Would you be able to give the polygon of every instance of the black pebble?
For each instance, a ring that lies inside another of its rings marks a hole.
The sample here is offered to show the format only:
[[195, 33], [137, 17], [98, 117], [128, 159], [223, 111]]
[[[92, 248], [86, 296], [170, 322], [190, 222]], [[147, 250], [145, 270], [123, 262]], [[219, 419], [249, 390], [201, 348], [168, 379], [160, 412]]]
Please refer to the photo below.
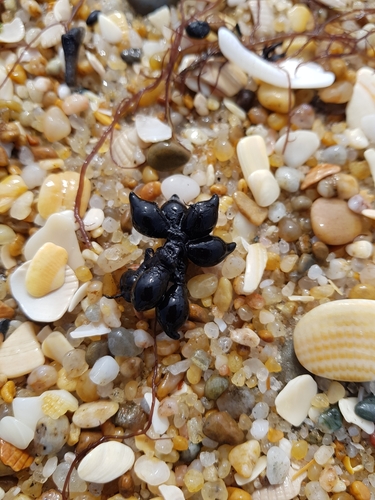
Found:
[[88, 26], [92, 26], [98, 22], [99, 13], [100, 15], [101, 11], [99, 10], [93, 10], [88, 16], [86, 20], [86, 25]]
[[186, 28], [186, 32], [189, 37], [198, 39], [202, 39], [206, 37], [209, 33], [210, 32], [210, 28], [209, 24], [205, 21], [192, 21]]
[[121, 59], [125, 62], [130, 65], [134, 63], [140, 62], [142, 53], [140, 48], [131, 48], [130, 49], [126, 49], [121, 52]]
[[10, 322], [10, 320], [8, 319], [4, 319], [0, 320], [0, 334], [1, 332], [4, 336], [6, 334], [9, 328]]
[[128, 2], [138, 15], [139, 14], [145, 16], [161, 7], [165, 6], [169, 7], [177, 4], [178, 0], [128, 0]]
[[255, 98], [255, 92], [252, 91], [247, 89], [242, 89], [236, 96], [235, 101], [237, 105], [245, 111], [248, 112], [252, 106]]

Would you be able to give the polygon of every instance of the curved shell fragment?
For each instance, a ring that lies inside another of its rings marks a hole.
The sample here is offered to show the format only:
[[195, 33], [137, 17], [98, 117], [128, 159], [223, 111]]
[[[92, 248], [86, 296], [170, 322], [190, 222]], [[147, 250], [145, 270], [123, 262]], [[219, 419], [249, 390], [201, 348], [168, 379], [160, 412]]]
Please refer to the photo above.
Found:
[[25, 28], [24, 24], [20, 18], [16, 17], [9, 23], [2, 24], [0, 32], [0, 42], [7, 43], [16, 43], [20, 41], [24, 38], [25, 34]]

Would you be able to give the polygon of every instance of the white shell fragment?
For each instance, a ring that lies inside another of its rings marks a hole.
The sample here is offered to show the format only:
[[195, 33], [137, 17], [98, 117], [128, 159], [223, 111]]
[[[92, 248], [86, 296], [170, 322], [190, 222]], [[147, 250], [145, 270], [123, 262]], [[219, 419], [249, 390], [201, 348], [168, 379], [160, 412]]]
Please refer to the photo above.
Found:
[[164, 500], [185, 500], [185, 497], [181, 489], [176, 486], [172, 485], [160, 485], [159, 488], [160, 493], [161, 493]]
[[25, 322], [14, 331], [2, 344], [0, 348], [0, 372], [4, 374], [9, 378], [18, 377], [29, 373], [35, 368], [42, 365], [45, 359], [39, 342], [36, 337], [33, 324], [30, 322]]
[[73, 296], [69, 305], [68, 312], [72, 312], [79, 303], [85, 298], [87, 294], [87, 290], [90, 284], [90, 282], [86, 282], [80, 286]]
[[293, 425], [298, 427], [307, 416], [313, 398], [317, 393], [317, 385], [313, 378], [310, 375], [306, 374], [297, 377], [291, 380], [279, 393], [275, 400], [275, 404], [277, 413], [288, 422]]
[[242, 243], [244, 247], [247, 251], [246, 264], [246, 268], [245, 272], [243, 289], [244, 293], [249, 294], [253, 293], [256, 290], [260, 283], [266, 266], [267, 260], [267, 250], [259, 243], [255, 243], [250, 245], [247, 241], [242, 238]]
[[146, 143], [155, 143], [170, 139], [172, 136], [172, 131], [171, 127], [155, 117], [143, 115], [137, 115], [135, 119], [135, 124], [137, 133], [140, 139]]
[[20, 449], [25, 449], [30, 443], [34, 437], [34, 433], [31, 428], [26, 425], [18, 420], [14, 417], [10, 416], [6, 416], [1, 419], [0, 424], [0, 438], [12, 444]]
[[38, 420], [44, 416], [42, 409], [42, 401], [40, 397], [17, 397], [12, 401], [12, 405], [13, 413], [15, 418], [29, 427], [34, 431], [35, 431]]
[[[302, 130], [298, 130], [281, 136], [275, 144], [275, 152], [283, 156], [285, 162], [288, 167], [296, 168], [300, 166], [316, 152], [320, 144], [320, 141], [316, 133], [312, 131]], [[287, 140], [287, 146], [284, 145]]]
[[346, 107], [346, 119], [349, 129], [362, 128], [363, 119], [368, 116], [375, 114], [375, 92], [374, 88], [375, 80], [375, 72], [372, 68], [366, 67], [358, 69], [356, 82], [354, 86], [352, 95]]
[[45, 339], [42, 344], [42, 349], [45, 356], [56, 361], [61, 364], [63, 358], [66, 353], [74, 349], [67, 339], [62, 333], [58, 331], [54, 331], [48, 335]]
[[257, 204], [261, 207], [268, 207], [277, 200], [280, 194], [280, 187], [273, 173], [269, 170], [261, 169], [263, 170], [257, 170], [252, 173], [248, 176], [247, 181], [248, 185], [251, 190], [255, 200]]
[[98, 18], [99, 26], [102, 36], [104, 40], [111, 44], [115, 44], [119, 43], [122, 39], [122, 32], [115, 22], [104, 14], [100, 14]]
[[259, 490], [255, 490], [252, 494], [252, 500], [291, 500], [298, 496], [301, 488], [301, 484], [303, 480], [306, 476], [306, 472], [300, 475], [293, 480], [292, 478], [297, 473], [291, 466], [288, 475], [282, 484], [278, 485], [270, 486], [263, 488]]
[[237, 155], [244, 178], [247, 179], [250, 174], [257, 170], [270, 170], [269, 158], [267, 154], [266, 145], [263, 137], [259, 135], [253, 135], [240, 139], [237, 145]]
[[2, 24], [0, 31], [0, 42], [7, 43], [16, 43], [20, 41], [24, 38], [25, 34], [25, 29], [24, 24], [19, 17], [15, 17], [10, 23], [6, 23]]
[[98, 335], [101, 335], [109, 333], [112, 330], [102, 322], [94, 323], [90, 322], [90, 323], [86, 325], [82, 325], [78, 327], [74, 330], [70, 332], [70, 336], [74, 339], [90, 337]]
[[245, 484], [247, 484], [253, 481], [266, 469], [267, 465], [267, 456], [263, 455], [261, 456], [260, 456], [256, 463], [254, 467], [251, 475], [249, 478], [245, 478], [245, 477], [237, 473], [235, 473], [234, 477], [237, 484], [237, 485], [241, 486]]
[[106, 72], [104, 67], [97, 57], [89, 51], [85, 51], [86, 56], [88, 61], [94, 70], [104, 79], [105, 74]]
[[53, 13], [55, 18], [58, 22], [66, 22], [70, 19], [71, 13], [71, 6], [69, 0], [58, 0], [55, 4], [53, 9]]
[[113, 141], [111, 151], [113, 159], [117, 165], [123, 168], [133, 168], [144, 163], [146, 159], [141, 148], [140, 140], [135, 129], [128, 128], [119, 134], [118, 134]]
[[87, 231], [92, 231], [100, 227], [101, 226], [105, 216], [103, 210], [99, 208], [91, 208], [85, 215], [83, 219], [84, 226]]
[[263, 82], [278, 86], [282, 88], [303, 89], [314, 89], [328, 87], [334, 82], [335, 78], [334, 74], [330, 72], [326, 72], [321, 66], [315, 63], [306, 63], [301, 59], [288, 59], [279, 64], [269, 62], [244, 47], [235, 35], [227, 29], [223, 27], [219, 29], [218, 36], [219, 46], [222, 53], [227, 59], [235, 64], [252, 77], [262, 80]]
[[110, 441], [99, 445], [88, 453], [79, 464], [77, 471], [80, 478], [86, 481], [102, 484], [107, 483], [119, 477], [126, 472], [133, 466], [135, 458], [133, 450], [128, 446], [116, 441]]
[[143, 455], [137, 459], [134, 465], [134, 471], [137, 476], [142, 480], [146, 482], [152, 486], [158, 486], [164, 483], [169, 480], [170, 474], [170, 470], [167, 464], [162, 460], [160, 460], [155, 457], [150, 457]]
[[356, 414], [354, 410], [355, 406], [359, 402], [358, 398], [354, 397], [344, 398], [338, 401], [339, 408], [344, 418], [348, 423], [352, 423], [358, 426], [368, 434], [372, 434], [375, 429], [375, 425], [374, 423], [364, 419]]
[[297, 324], [294, 333], [294, 347], [297, 358], [306, 369], [315, 374], [332, 380], [354, 382], [362, 382], [374, 380], [375, 376], [375, 366], [373, 361], [375, 354], [375, 341], [373, 331], [373, 326], [375, 322], [375, 305], [372, 300], [360, 299], [343, 299], [319, 305], [305, 314]]
[[78, 287], [79, 282], [74, 272], [69, 266], [65, 266], [65, 280], [63, 285], [59, 288], [42, 297], [34, 297], [29, 294], [25, 287], [26, 277], [31, 261], [29, 261], [17, 268], [10, 278], [10, 286], [14, 297], [18, 302], [24, 313], [32, 320], [42, 322], [52, 322], [61, 318], [68, 309], [71, 300]]
[[[161, 435], [167, 431], [169, 427], [169, 421], [167, 417], [163, 417], [159, 416], [158, 410], [160, 405], [160, 403], [156, 397], [155, 402], [153, 414], [152, 419], [152, 425], [155, 432]], [[152, 393], [145, 393], [144, 398], [150, 409], [152, 405]]]
[[169, 7], [165, 6], [159, 8], [148, 15], [147, 17], [150, 22], [154, 27], [160, 31], [162, 31], [163, 27], [166, 27], [170, 25], [171, 21], [171, 15]]

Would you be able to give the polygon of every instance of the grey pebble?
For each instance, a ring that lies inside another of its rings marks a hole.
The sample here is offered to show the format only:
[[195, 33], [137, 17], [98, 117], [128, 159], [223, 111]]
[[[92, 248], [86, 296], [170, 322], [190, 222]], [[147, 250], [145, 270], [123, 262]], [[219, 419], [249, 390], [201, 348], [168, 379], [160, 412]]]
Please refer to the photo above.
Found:
[[136, 356], [141, 353], [143, 349], [135, 345], [134, 340], [134, 330], [126, 329], [122, 327], [114, 328], [109, 332], [108, 337], [108, 346], [110, 353], [114, 356], [125, 356], [129, 357]]
[[255, 404], [255, 398], [250, 388], [244, 387], [239, 387], [231, 385], [228, 390], [223, 393], [217, 400], [217, 406], [220, 411], [224, 411], [228, 412], [233, 419], [238, 420], [241, 414], [250, 414]]
[[102, 341], [93, 342], [89, 345], [86, 351], [86, 361], [90, 368], [94, 365], [97, 360], [109, 354], [108, 344], [106, 340], [100, 340]]
[[205, 395], [209, 400], [214, 400], [218, 399], [225, 390], [227, 390], [229, 383], [228, 379], [225, 378], [218, 375], [213, 375], [206, 381], [205, 388]]

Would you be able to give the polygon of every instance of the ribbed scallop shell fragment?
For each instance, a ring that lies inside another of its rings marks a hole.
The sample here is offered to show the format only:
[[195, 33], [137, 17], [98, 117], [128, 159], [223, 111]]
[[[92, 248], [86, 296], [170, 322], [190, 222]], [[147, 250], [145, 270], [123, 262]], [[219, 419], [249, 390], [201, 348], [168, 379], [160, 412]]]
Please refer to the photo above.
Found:
[[361, 382], [375, 380], [375, 335], [374, 331], [375, 317], [375, 304], [372, 300], [358, 299], [345, 299], [320, 305], [304, 315], [297, 325], [294, 332], [294, 347], [297, 357], [302, 365], [311, 372], [319, 376], [334, 380], [352, 382]]

